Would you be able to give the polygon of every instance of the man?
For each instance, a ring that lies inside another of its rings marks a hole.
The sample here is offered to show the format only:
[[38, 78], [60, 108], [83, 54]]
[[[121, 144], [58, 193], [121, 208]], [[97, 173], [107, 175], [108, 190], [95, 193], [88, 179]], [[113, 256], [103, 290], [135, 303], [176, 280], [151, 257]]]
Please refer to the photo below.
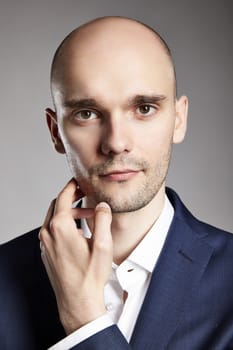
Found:
[[73, 31], [60, 45], [54, 57], [51, 73], [51, 87], [55, 110], [47, 109], [46, 113], [49, 130], [56, 150], [66, 155], [73, 177], [51, 204], [42, 227], [0, 247], [1, 285], [0, 349], [75, 349], [79, 350], [110, 349], [116, 350], [137, 349], [185, 349], [233, 349], [233, 240], [231, 235], [196, 220], [184, 206], [174, 191], [165, 188], [165, 184], [173, 143], [180, 143], [185, 136], [188, 104], [187, 97], [177, 98], [175, 72], [169, 48], [159, 35], [150, 28], [134, 20], [116, 17], [108, 17], [92, 21]]

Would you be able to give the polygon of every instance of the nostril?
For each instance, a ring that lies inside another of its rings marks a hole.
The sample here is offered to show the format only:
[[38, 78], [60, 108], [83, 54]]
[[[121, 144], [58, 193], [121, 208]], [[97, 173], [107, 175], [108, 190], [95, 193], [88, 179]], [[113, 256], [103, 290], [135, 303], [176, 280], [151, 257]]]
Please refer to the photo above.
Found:
[[106, 155], [113, 154], [120, 154], [124, 152], [129, 152], [131, 148], [131, 146], [128, 138], [121, 132], [122, 133], [113, 133], [103, 136], [101, 143], [101, 149], [102, 153]]

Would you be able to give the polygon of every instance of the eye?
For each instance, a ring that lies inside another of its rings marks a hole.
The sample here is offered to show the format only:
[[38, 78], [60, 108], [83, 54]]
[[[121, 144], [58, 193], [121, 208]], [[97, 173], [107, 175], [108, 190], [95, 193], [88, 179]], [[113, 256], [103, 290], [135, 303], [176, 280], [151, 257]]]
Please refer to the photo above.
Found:
[[89, 110], [82, 110], [80, 111], [75, 113], [75, 117], [80, 120], [92, 120], [98, 118], [98, 116], [96, 112]]
[[144, 105], [140, 105], [136, 110], [137, 113], [142, 115], [149, 116], [153, 114], [157, 111], [157, 108], [154, 106], [147, 104], [142, 104]]

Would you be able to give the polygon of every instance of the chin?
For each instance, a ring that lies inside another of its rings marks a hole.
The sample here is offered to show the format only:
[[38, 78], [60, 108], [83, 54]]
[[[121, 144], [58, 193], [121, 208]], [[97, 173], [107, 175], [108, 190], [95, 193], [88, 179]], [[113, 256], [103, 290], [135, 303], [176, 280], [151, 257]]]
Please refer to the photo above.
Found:
[[94, 194], [94, 201], [97, 203], [101, 202], [105, 202], [109, 204], [113, 213], [124, 213], [133, 212], [141, 209], [148, 205], [155, 196], [156, 196], [157, 192], [151, 191], [146, 191], [146, 194], [144, 191], [131, 194], [129, 193], [126, 197], [125, 195], [125, 191], [120, 195], [119, 191], [117, 195], [112, 195], [105, 193], [101, 193], [99, 192]]

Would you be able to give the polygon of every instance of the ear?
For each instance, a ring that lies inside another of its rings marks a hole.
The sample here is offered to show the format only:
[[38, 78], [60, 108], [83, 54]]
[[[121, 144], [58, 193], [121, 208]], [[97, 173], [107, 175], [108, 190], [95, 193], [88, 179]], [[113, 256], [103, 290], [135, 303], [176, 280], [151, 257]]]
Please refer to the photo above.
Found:
[[188, 105], [188, 99], [186, 96], [182, 96], [177, 100], [176, 101], [176, 106], [175, 104], [176, 113], [175, 126], [173, 136], [173, 143], [181, 143], [183, 140], [185, 136], [187, 127]]
[[63, 154], [65, 153], [65, 149], [62, 141], [60, 136], [58, 126], [56, 113], [52, 110], [48, 108], [45, 111], [46, 114], [47, 124], [51, 135], [52, 141], [57, 152]]

